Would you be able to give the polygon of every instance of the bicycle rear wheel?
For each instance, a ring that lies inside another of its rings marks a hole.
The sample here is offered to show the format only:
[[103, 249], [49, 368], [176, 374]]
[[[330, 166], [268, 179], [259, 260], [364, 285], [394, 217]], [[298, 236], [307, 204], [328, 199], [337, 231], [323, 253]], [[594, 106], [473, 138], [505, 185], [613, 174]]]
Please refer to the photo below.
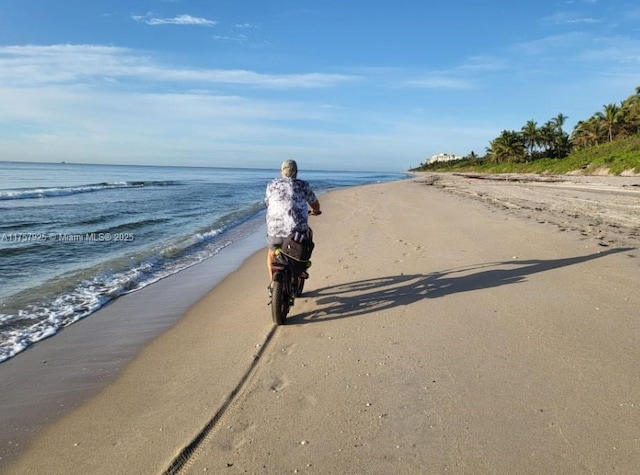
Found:
[[285, 323], [286, 316], [289, 310], [290, 304], [290, 299], [287, 290], [287, 286], [285, 282], [275, 280], [273, 283], [272, 290], [272, 317], [275, 324], [282, 325]]
[[302, 295], [304, 287], [305, 281], [306, 279], [299, 277], [297, 280], [295, 290], [295, 297], [299, 297]]

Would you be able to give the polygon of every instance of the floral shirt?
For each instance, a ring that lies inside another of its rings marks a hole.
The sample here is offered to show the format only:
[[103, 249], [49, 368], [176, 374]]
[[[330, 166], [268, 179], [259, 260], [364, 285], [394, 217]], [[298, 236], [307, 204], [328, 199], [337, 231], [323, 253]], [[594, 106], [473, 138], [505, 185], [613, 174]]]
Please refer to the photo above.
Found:
[[276, 178], [267, 185], [265, 201], [267, 205], [267, 235], [278, 237], [286, 237], [295, 229], [303, 231], [308, 229], [308, 205], [316, 201], [316, 197], [308, 182], [303, 180], [287, 178]]

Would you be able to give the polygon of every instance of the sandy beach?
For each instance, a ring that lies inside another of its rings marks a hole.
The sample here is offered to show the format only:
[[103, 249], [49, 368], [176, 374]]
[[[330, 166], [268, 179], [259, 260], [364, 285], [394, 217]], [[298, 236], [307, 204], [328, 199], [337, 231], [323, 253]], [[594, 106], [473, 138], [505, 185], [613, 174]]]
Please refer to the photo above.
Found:
[[273, 327], [267, 302], [265, 258], [262, 249], [211, 290], [113, 376], [105, 389], [93, 392], [44, 428], [34, 428], [29, 445], [0, 460], [0, 472], [11, 474], [146, 474], [179, 473], [271, 474], [574, 473], [636, 473], [640, 457], [640, 177], [467, 176], [444, 174], [421, 174], [410, 180], [336, 190], [321, 197], [323, 214], [311, 221], [317, 244], [305, 294], [297, 301], [285, 326]]

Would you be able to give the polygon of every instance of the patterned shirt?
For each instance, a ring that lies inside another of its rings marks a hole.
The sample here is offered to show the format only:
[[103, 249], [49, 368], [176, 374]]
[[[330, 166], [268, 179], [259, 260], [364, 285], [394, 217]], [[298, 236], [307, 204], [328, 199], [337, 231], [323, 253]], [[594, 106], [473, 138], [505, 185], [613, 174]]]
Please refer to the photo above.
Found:
[[276, 178], [267, 185], [265, 201], [268, 207], [266, 219], [267, 223], [267, 235], [278, 237], [286, 237], [295, 229], [303, 231], [308, 229], [308, 205], [316, 201], [316, 197], [307, 181], [289, 178]]

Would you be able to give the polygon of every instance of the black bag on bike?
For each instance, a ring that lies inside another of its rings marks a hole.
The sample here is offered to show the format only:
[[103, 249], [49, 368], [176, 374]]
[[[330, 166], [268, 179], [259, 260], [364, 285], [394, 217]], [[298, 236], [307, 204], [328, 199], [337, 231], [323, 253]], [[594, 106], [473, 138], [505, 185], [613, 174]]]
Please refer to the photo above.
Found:
[[293, 260], [303, 263], [307, 266], [312, 254], [315, 245], [308, 231], [295, 231], [285, 238], [281, 247], [281, 252]]

